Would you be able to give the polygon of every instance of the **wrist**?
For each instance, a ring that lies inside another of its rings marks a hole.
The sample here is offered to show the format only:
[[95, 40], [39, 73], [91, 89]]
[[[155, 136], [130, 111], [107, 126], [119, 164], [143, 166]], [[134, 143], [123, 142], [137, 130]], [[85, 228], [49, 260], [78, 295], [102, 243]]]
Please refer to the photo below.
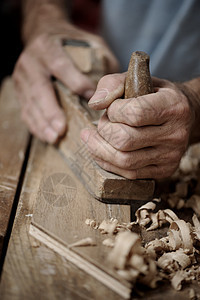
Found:
[[22, 39], [24, 42], [26, 44], [35, 37], [43, 33], [47, 33], [55, 30], [54, 28], [59, 26], [60, 28], [66, 25], [68, 19], [66, 6], [63, 0], [37, 0], [33, 1], [29, 0], [24, 0], [23, 9], [23, 18], [22, 35]]

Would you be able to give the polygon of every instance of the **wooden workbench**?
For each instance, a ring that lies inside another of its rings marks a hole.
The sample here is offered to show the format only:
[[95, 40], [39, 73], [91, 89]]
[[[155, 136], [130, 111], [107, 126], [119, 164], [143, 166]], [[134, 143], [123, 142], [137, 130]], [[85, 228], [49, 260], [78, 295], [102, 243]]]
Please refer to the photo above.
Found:
[[[88, 274], [64, 258], [30, 236], [29, 230], [34, 204], [40, 183], [43, 176], [43, 171], [52, 173], [52, 162], [55, 162], [54, 167], [54, 172], [63, 172], [63, 166], [62, 159], [56, 149], [52, 147], [40, 142], [36, 139], [31, 139], [25, 127], [20, 120], [19, 109], [13, 90], [12, 80], [8, 79], [3, 84], [1, 89], [0, 104], [0, 247], [1, 267], [0, 300], [31, 299], [114, 299], [116, 300], [122, 298], [98, 280]], [[142, 299], [188, 299], [188, 289], [186, 286], [183, 291], [179, 292], [174, 291], [170, 286], [164, 286], [164, 285], [155, 290], [146, 292]], [[133, 293], [133, 299], [138, 299]], [[196, 285], [194, 288], [200, 290]]]

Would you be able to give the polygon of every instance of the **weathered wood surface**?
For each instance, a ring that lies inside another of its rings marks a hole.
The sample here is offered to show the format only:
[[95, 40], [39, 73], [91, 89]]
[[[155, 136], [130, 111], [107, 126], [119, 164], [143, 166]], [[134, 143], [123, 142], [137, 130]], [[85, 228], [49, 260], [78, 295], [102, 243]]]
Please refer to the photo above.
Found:
[[1, 253], [7, 231], [9, 221], [14, 199], [19, 181], [21, 171], [27, 146], [29, 135], [25, 125], [21, 121], [19, 115], [19, 106], [14, 95], [13, 86], [11, 79], [6, 79], [3, 83], [1, 88], [0, 101], [0, 257]]
[[[32, 221], [31, 234], [33, 235], [57, 252], [76, 264], [84, 270], [111, 288], [117, 291], [126, 298], [130, 295], [130, 285], [125, 282], [120, 283], [121, 279], [109, 266], [106, 259], [107, 257], [108, 248], [102, 245], [102, 241], [106, 238], [98, 230], [93, 230], [84, 223], [87, 218], [94, 219], [99, 222], [105, 219], [116, 218], [122, 222], [130, 222], [130, 207], [121, 205], [112, 205], [103, 203], [97, 200], [87, 192], [85, 188], [76, 177], [55, 149], [49, 148], [43, 156], [43, 160], [40, 164], [40, 172], [37, 176], [41, 178], [41, 181], [34, 208]], [[79, 247], [68, 249], [68, 245], [87, 237], [91, 237], [97, 245], [93, 247]]]
[[[66, 174], [65, 164], [59, 154], [54, 148], [35, 141], [31, 151], [31, 156], [29, 162], [15, 221], [5, 261], [0, 288], [1, 299], [103, 299], [121, 299], [118, 295], [94, 278], [73, 265], [64, 258], [36, 241], [30, 236], [29, 231], [31, 217], [35, 200], [38, 195], [39, 187], [44, 201], [40, 211], [44, 213], [45, 204], [48, 209], [48, 213], [44, 216], [49, 223], [57, 224], [53, 220], [57, 221], [59, 228], [60, 234], [64, 236], [70, 234], [70, 240], [73, 241], [81, 237], [79, 226], [85, 227], [85, 234], [89, 234], [89, 228], [80, 221], [88, 209], [88, 213], [93, 214], [95, 218], [98, 213], [99, 218], [112, 215], [112, 210], [105, 209], [101, 209], [100, 205], [107, 205], [98, 202], [94, 198], [87, 208], [84, 208], [82, 202], [82, 188], [79, 192], [78, 184], [76, 194], [70, 193], [70, 185], [66, 194], [68, 198], [62, 198], [57, 202], [55, 198], [48, 197], [44, 199], [45, 191], [45, 187], [44, 182], [48, 177], [52, 178], [53, 174], [63, 173]], [[64, 231], [60, 219], [65, 222], [65, 219], [73, 219], [74, 227]], [[80, 202], [79, 212], [72, 209], [75, 195]], [[66, 186], [57, 186], [57, 193], [62, 193]], [[65, 209], [66, 216], [64, 213], [64, 207], [67, 206], [71, 198], [71, 207], [69, 210]], [[71, 177], [71, 183], [75, 178]], [[54, 216], [58, 219], [50, 219]], [[78, 180], [73, 182], [77, 184]]]
[[129, 180], [106, 171], [99, 167], [94, 161], [90, 155], [85, 145], [80, 141], [80, 133], [83, 128], [90, 127], [95, 127], [92, 123], [93, 119], [89, 111], [86, 111], [80, 104], [79, 97], [71, 94], [69, 90], [64, 87], [63, 85], [58, 83], [57, 86], [58, 91], [61, 102], [66, 112], [68, 123], [68, 131], [64, 139], [62, 139], [58, 147], [69, 165], [76, 175], [82, 182], [90, 193], [97, 199], [110, 203], [121, 203], [121, 204], [134, 202], [134, 200], [148, 200], [153, 196], [155, 184], [153, 180]]
[[[33, 145], [25, 179], [19, 203], [16, 217], [7, 253], [0, 286], [0, 300], [21, 300], [28, 299], [32, 300], [39, 299], [49, 300], [66, 299], [72, 300], [83, 299], [103, 299], [118, 300], [123, 298], [119, 296], [96, 279], [65, 259], [62, 255], [59, 255], [30, 236], [29, 232], [31, 219], [32, 214], [39, 187], [41, 187], [41, 168], [43, 169], [46, 155], [51, 155], [53, 160], [57, 154], [54, 149], [36, 141]], [[188, 287], [181, 292], [177, 292], [167, 285], [163, 285], [154, 291], [147, 290], [142, 297], [133, 296], [132, 299], [148, 299], [155, 300], [162, 299], [164, 300], [173, 299], [188, 300], [189, 291]], [[56, 202], [52, 201], [52, 207], [56, 210], [61, 210], [61, 207], [56, 207]], [[53, 169], [51, 174], [58, 171]], [[74, 235], [74, 240], [78, 239]], [[102, 218], [98, 213], [99, 219]], [[79, 235], [78, 230], [75, 234]], [[59, 218], [63, 217], [62, 213]], [[79, 221], [76, 219], [75, 223]]]
[[[29, 232], [32, 213], [35, 201], [38, 193], [38, 189], [42, 187], [41, 177], [42, 171], [48, 168], [48, 163], [44, 169], [44, 163], [46, 155], [50, 155], [52, 160], [59, 156], [54, 149], [34, 140], [21, 195], [10, 241], [1, 278], [0, 289], [0, 299], [5, 300], [48, 299], [57, 300], [70, 299], [74, 300], [81, 299], [104, 299], [117, 300], [122, 298], [97, 280], [68, 261], [30, 236]], [[174, 291], [169, 285], [163, 285], [154, 290], [143, 290], [144, 295], [140, 297], [133, 296], [132, 299], [146, 299], [157, 300], [162, 299], [164, 300], [173, 299], [188, 300], [190, 287], [186, 287], [183, 291], [179, 292]], [[7, 85], [7, 93], [10, 94], [11, 90], [10, 84]], [[51, 175], [58, 171], [55, 166], [51, 171]], [[55, 205], [55, 201], [52, 201], [55, 207], [55, 211], [61, 209]], [[199, 293], [199, 287], [195, 286], [194, 287]], [[46, 173], [44, 180], [49, 176]], [[101, 218], [100, 213], [98, 213], [99, 220]], [[110, 216], [109, 210], [106, 215]]]

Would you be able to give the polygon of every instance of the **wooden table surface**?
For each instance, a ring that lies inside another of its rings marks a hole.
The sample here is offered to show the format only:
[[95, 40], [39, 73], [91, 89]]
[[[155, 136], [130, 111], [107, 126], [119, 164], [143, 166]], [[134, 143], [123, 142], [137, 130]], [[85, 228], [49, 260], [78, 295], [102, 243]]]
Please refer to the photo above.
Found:
[[[122, 298], [96, 279], [79, 268], [32, 237], [29, 233], [29, 229], [36, 197], [41, 180], [41, 166], [45, 162], [47, 167], [49, 158], [55, 161], [61, 159], [55, 148], [40, 142], [36, 139], [31, 139], [26, 128], [20, 120], [19, 108], [14, 94], [12, 80], [6, 79], [1, 87], [0, 104], [0, 269], [1, 273], [0, 290], [0, 300], [31, 299], [103, 299], [117, 300]], [[176, 292], [168, 285], [166, 286], [161, 286], [155, 290], [145, 292], [141, 299], [155, 299], [188, 299], [188, 286], [182, 292]], [[133, 292], [132, 299], [139, 299]], [[195, 289], [199, 291], [199, 286], [194, 286]]]

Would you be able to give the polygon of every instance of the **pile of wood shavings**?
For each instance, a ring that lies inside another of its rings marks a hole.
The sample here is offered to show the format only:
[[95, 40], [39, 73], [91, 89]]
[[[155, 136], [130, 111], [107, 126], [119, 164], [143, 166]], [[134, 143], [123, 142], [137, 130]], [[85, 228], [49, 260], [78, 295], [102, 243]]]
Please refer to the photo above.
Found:
[[[103, 244], [113, 248], [110, 253], [108, 258], [112, 265], [123, 278], [133, 283], [138, 282], [153, 288], [157, 287], [157, 282], [165, 279], [170, 280], [174, 289], [179, 290], [182, 288], [182, 283], [200, 279], [200, 268], [197, 263], [196, 256], [199, 255], [200, 235], [200, 223], [195, 213], [192, 219], [193, 224], [181, 220], [171, 209], [160, 210], [154, 214], [156, 203], [160, 202], [160, 199], [153, 199], [153, 201], [147, 203], [141, 207], [136, 212], [136, 222], [128, 223], [120, 223], [117, 219], [103, 220], [101, 224], [97, 224], [95, 220], [86, 219], [86, 224], [98, 230], [103, 234], [109, 234], [109, 238], [104, 240]], [[155, 230], [168, 222], [169, 226], [167, 236], [160, 239], [155, 239], [143, 245], [138, 234], [131, 231], [133, 225], [137, 224], [141, 227], [147, 227], [147, 230]]]
[[[152, 288], [156, 287], [158, 281], [165, 279], [170, 281], [172, 286], [176, 290], [181, 290], [183, 282], [191, 282], [195, 280], [200, 283], [200, 268], [197, 261], [200, 253], [200, 223], [197, 216], [200, 216], [200, 143], [189, 148], [189, 149], [181, 161], [180, 166], [173, 179], [176, 183], [175, 187], [175, 191], [169, 194], [166, 199], [170, 207], [178, 209], [185, 208], [192, 208], [195, 213], [191, 223], [178, 218], [172, 209], [164, 209], [156, 210], [157, 205], [162, 199], [154, 199], [139, 208], [136, 212], [136, 222], [128, 223], [121, 223], [116, 219], [104, 220], [101, 224], [97, 224], [95, 220], [86, 220], [86, 224], [97, 230], [104, 234], [108, 234], [110, 238], [104, 239], [103, 244], [112, 248], [109, 255], [109, 260], [120, 276], [133, 283], [139, 282]], [[141, 228], [146, 228], [146, 231], [152, 231], [167, 225], [168, 230], [166, 235], [159, 239], [155, 239], [145, 244], [137, 233], [131, 232], [136, 223]], [[195, 290], [191, 289], [190, 300], [198, 296], [193, 294]]]
[[167, 201], [171, 208], [181, 209], [182, 208], [192, 208], [199, 217], [200, 215], [200, 142], [190, 147], [186, 153], [183, 157], [180, 163], [179, 168], [173, 177], [176, 182], [175, 187], [175, 191], [167, 196]]

